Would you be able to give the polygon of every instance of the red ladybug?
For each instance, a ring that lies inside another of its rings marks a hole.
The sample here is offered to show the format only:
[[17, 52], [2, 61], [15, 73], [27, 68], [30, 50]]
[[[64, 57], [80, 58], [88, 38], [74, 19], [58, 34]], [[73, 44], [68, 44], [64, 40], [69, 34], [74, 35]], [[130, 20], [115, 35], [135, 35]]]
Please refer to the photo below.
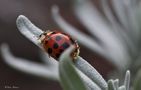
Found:
[[55, 31], [46, 31], [48, 32], [44, 32], [40, 37], [41, 43], [46, 52], [50, 55], [48, 56], [51, 56], [57, 60], [58, 60], [58, 59], [64, 50], [65, 51], [70, 45], [74, 45], [75, 47], [74, 51], [71, 53], [71, 57], [74, 59], [76, 59], [79, 54], [79, 47], [77, 42], [75, 41], [77, 40], [73, 40], [69, 35], [59, 32]]

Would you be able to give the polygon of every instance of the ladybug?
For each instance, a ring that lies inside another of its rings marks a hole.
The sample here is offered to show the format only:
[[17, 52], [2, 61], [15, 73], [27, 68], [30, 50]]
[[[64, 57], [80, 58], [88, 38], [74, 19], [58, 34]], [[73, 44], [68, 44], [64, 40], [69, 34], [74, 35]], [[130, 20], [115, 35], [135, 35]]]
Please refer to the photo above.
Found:
[[71, 54], [71, 56], [73, 60], [77, 58], [79, 54], [79, 46], [76, 40], [73, 39], [68, 35], [67, 34], [56, 31], [47, 31], [43, 33], [40, 35], [39, 41], [40, 40], [43, 47], [48, 54], [50, 56], [57, 60], [58, 60], [58, 59], [63, 52], [68, 48], [70, 47], [68, 46], [74, 45], [75, 47], [75, 48]]

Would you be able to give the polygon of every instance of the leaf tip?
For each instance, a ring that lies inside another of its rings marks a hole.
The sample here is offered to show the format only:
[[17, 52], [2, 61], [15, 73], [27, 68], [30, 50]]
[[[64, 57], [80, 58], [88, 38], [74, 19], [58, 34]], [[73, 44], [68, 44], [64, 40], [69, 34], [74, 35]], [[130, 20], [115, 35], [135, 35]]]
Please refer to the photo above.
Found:
[[59, 11], [59, 9], [57, 5], [53, 5], [51, 10], [53, 14], [54, 13], [58, 13]]

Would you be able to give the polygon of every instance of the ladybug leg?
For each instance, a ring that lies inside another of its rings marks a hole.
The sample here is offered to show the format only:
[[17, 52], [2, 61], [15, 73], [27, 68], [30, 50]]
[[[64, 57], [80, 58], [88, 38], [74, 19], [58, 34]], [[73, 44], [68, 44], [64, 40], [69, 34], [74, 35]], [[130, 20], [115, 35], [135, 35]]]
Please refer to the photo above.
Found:
[[50, 30], [48, 30], [44, 32], [39, 36], [38, 40], [41, 45], [46, 36], [47, 35], [49, 34]]
[[50, 32], [52, 32], [50, 30], [46, 30], [44, 33], [44, 35], [46, 35]]
[[44, 39], [46, 35], [46, 32], [44, 32], [39, 36], [38, 40], [41, 45], [42, 43], [42, 42]]
[[76, 60], [79, 55], [80, 51], [79, 49], [81, 48], [79, 46], [77, 47], [76, 48], [73, 52], [72, 55], [73, 60]]
[[39, 39], [38, 37], [38, 41], [41, 45], [43, 40], [44, 40], [45, 36], [43, 35], [41, 35]]

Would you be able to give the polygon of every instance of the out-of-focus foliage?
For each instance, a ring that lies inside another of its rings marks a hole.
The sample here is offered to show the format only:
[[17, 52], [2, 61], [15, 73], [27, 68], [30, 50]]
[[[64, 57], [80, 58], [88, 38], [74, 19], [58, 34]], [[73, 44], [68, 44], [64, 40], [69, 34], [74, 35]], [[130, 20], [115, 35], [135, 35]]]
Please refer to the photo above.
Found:
[[135, 78], [134, 85], [134, 90], [140, 90], [141, 88], [141, 70], [139, 70]]

